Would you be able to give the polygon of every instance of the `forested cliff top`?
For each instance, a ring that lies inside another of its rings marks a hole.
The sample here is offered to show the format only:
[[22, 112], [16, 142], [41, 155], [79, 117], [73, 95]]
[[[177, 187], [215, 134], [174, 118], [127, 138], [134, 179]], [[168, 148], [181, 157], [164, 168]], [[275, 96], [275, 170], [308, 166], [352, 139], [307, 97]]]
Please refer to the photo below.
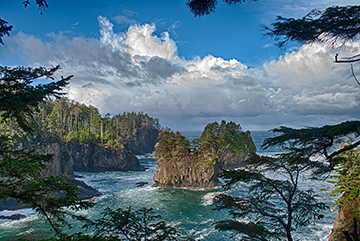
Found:
[[0, 127], [0, 131], [25, 146], [34, 147], [43, 143], [50, 143], [57, 142], [79, 144], [98, 144], [110, 148], [123, 148], [131, 140], [132, 142], [136, 141], [138, 137], [137, 133], [141, 130], [155, 130], [160, 131], [161, 127], [158, 119], [150, 117], [146, 114], [142, 113], [122, 113], [111, 117], [109, 113], [102, 117], [99, 111], [96, 107], [83, 104], [63, 98], [64, 99], [52, 100], [46, 101], [39, 106], [38, 111], [34, 112], [32, 121], [30, 120], [34, 132], [30, 134], [23, 131], [18, 127], [16, 122], [1, 123]]

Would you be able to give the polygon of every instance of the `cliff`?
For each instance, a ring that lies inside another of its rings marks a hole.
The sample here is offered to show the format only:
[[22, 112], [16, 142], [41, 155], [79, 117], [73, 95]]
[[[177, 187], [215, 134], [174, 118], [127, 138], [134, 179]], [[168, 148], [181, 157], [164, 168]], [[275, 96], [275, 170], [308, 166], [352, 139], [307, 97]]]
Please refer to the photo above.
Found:
[[217, 162], [213, 160], [213, 156], [205, 154], [201, 155], [197, 154], [187, 154], [183, 155], [179, 155], [169, 159], [164, 159], [160, 158], [157, 162], [156, 172], [153, 178], [155, 182], [153, 186], [157, 187], [174, 188], [179, 188], [184, 187], [192, 189], [205, 189], [214, 188], [220, 185], [220, 183], [217, 177], [217, 173], [219, 173], [219, 169], [216, 166]]
[[[332, 229], [332, 231], [329, 237], [329, 241], [346, 241], [345, 237], [342, 232], [343, 231], [348, 231], [349, 233], [353, 233], [353, 218], [357, 216], [358, 216], [359, 209], [360, 205], [360, 197], [356, 197], [353, 201], [343, 204], [339, 209], [339, 211], [334, 223], [334, 225]], [[360, 230], [356, 231], [359, 235], [360, 231]]]
[[121, 148], [114, 149], [110, 148], [106, 148], [102, 146], [95, 144], [68, 144], [67, 147], [62, 156], [66, 157], [64, 161], [67, 162], [74, 162], [74, 171], [83, 172], [93, 172], [116, 171], [140, 171], [144, 170], [140, 165], [139, 161], [136, 156], [129, 151], [125, 149]]
[[136, 138], [128, 139], [125, 145], [125, 148], [131, 151], [133, 154], [138, 155], [142, 155], [150, 153], [153, 153], [155, 150], [155, 144], [158, 142], [159, 130], [154, 128], [141, 128], [143, 129], [138, 129], [136, 133]]
[[[221, 169], [230, 169], [240, 167], [245, 164], [246, 160], [255, 155], [256, 149], [255, 145], [252, 140], [249, 132], [241, 132], [239, 127], [234, 131], [220, 133], [216, 130], [220, 127], [215, 125], [215, 131], [212, 125], [211, 134], [207, 133], [207, 137], [202, 135], [202, 138], [191, 145], [179, 133], [163, 132], [160, 135], [161, 139], [157, 145], [155, 153], [159, 157], [157, 163], [156, 172], [153, 178], [156, 187], [177, 188], [183, 187], [193, 189], [206, 188], [213, 188], [220, 185], [217, 175], [220, 173]], [[203, 133], [207, 131], [206, 127]]]
[[[78, 197], [82, 199], [88, 199], [93, 197], [102, 195], [102, 193], [84, 183], [83, 181], [77, 180], [74, 177], [74, 170], [73, 166], [75, 161], [69, 156], [67, 146], [59, 143], [42, 143], [38, 148], [38, 154], [53, 154], [53, 161], [47, 164], [47, 168], [42, 171], [43, 176], [49, 176], [51, 175], [56, 176], [63, 175], [67, 182], [72, 183], [78, 186], [79, 190]], [[30, 207], [28, 205], [19, 203], [14, 199], [12, 198], [0, 199], [0, 211], [5, 210], [13, 210]]]

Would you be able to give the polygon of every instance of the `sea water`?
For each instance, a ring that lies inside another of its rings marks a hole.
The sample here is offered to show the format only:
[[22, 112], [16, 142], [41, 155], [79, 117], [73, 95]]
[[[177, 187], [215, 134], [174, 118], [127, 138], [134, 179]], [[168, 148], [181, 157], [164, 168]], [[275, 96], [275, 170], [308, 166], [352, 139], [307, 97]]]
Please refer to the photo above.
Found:
[[[96, 204], [92, 209], [81, 211], [79, 213], [93, 220], [100, 218], [101, 214], [107, 206], [113, 209], [131, 207], [135, 209], [143, 207], [152, 208], [168, 223], [172, 225], [184, 235], [191, 237], [197, 240], [230, 240], [231, 233], [227, 232], [220, 232], [214, 229], [213, 223], [217, 221], [229, 218], [227, 210], [213, 210], [212, 199], [216, 194], [225, 191], [220, 188], [213, 190], [201, 190], [173, 189], [157, 188], [151, 187], [153, 183], [153, 176], [156, 170], [156, 160], [145, 156], [141, 156], [140, 161], [141, 165], [147, 168], [146, 171], [138, 172], [125, 172], [75, 173], [79, 176], [83, 176], [78, 180], [83, 180], [89, 185], [99, 190], [104, 195], [94, 198]], [[46, 224], [44, 220], [39, 217], [30, 209], [25, 209], [14, 211], [1, 211], [0, 215], [4, 215], [9, 216], [15, 213], [23, 213], [28, 217], [21, 220], [15, 221], [0, 219], [0, 240], [15, 240], [19, 237], [33, 239], [38, 239], [51, 236], [53, 233], [50, 226]], [[294, 240], [326, 240], [330, 232], [336, 216], [337, 211], [331, 212], [330, 209], [323, 212], [325, 218], [315, 223], [303, 228], [299, 228], [293, 232]], [[318, 191], [322, 188], [331, 188], [332, 185], [323, 181], [304, 180], [301, 184], [304, 188], [313, 188], [318, 194], [319, 201], [325, 202], [331, 207], [335, 199], [328, 197], [329, 193]], [[252, 132], [252, 137], [258, 149], [258, 153], [264, 155], [270, 155], [280, 151], [279, 149], [259, 150], [264, 139], [273, 135], [267, 132]], [[82, 224], [75, 222], [72, 229], [68, 232], [88, 232], [82, 229]], [[189, 139], [198, 138], [201, 132], [183, 132]], [[246, 186], [240, 183], [237, 187], [237, 192], [240, 196], [242, 192], [246, 192]], [[149, 183], [141, 187], [137, 187], [137, 182], [146, 182]]]

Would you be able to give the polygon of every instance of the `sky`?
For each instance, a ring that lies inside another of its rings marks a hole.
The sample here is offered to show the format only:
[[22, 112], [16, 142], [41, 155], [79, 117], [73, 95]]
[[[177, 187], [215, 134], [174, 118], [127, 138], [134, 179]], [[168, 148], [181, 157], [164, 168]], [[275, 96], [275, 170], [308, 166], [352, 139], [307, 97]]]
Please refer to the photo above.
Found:
[[[60, 64], [61, 70], [57, 73], [57, 77], [74, 75], [66, 90], [67, 98], [98, 107], [102, 115], [135, 111], [142, 112], [159, 119], [162, 126], [181, 131], [190, 130], [202, 131], [206, 124], [223, 120], [237, 122], [245, 131], [267, 130], [281, 126], [297, 128], [337, 124], [341, 122], [360, 119], [360, 87], [353, 78], [349, 64], [333, 63], [335, 54], [339, 52], [339, 58], [359, 54], [360, 41], [331, 45], [289, 43], [285, 50], [277, 48], [273, 39], [263, 37], [262, 25], [270, 26], [277, 16], [300, 18], [315, 8], [321, 10], [340, 3], [334, 0], [263, 0], [228, 6], [220, 1], [215, 12], [208, 16], [194, 18], [185, 4], [187, 0], [76, 0], [48, 0], [50, 7], [42, 13], [38, 11], [34, 0], [27, 9], [22, 6], [22, 0], [0, 1], [0, 17], [14, 26], [10, 36], [3, 39], [4, 45], [0, 46], [0, 64], [7, 66], [39, 66], [50, 67]], [[342, 5], [358, 4], [358, 0], [341, 0]], [[360, 63], [354, 63], [354, 72], [360, 77]]]

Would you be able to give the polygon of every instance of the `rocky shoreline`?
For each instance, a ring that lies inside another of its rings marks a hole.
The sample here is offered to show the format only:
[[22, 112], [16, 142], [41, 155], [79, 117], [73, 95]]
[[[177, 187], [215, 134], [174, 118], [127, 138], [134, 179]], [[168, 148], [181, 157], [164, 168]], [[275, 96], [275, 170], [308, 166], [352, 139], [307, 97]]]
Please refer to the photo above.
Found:
[[[53, 161], [47, 164], [47, 168], [42, 171], [43, 176], [63, 176], [68, 182], [76, 185], [79, 189], [78, 197], [81, 199], [88, 199], [102, 195], [102, 193], [88, 185], [84, 182], [76, 179], [74, 172], [93, 172], [116, 171], [143, 171], [147, 169], [141, 166], [136, 155], [143, 155], [154, 152], [156, 142], [158, 141], [157, 136], [159, 131], [155, 129], [143, 129], [137, 132], [137, 141], [132, 141], [124, 148], [112, 148], [97, 144], [85, 144], [63, 143], [56, 142], [52, 143], [43, 143], [36, 147], [38, 154], [53, 154]], [[7, 210], [15, 210], [29, 207], [29, 205], [18, 203], [14, 198], [0, 199], [0, 211]], [[30, 145], [28, 149], [34, 149]]]

